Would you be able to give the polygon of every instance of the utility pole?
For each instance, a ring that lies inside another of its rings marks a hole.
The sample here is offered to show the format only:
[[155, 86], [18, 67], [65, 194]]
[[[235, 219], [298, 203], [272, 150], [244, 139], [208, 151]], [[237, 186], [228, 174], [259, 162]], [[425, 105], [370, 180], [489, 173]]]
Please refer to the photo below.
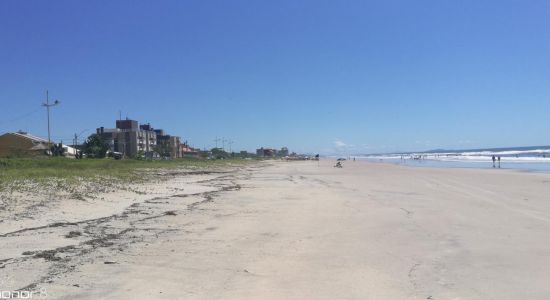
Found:
[[47, 89], [46, 94], [46, 102], [41, 105], [45, 107], [46, 107], [47, 111], [48, 132], [48, 144], [50, 147], [51, 143], [50, 122], [50, 107], [52, 107], [57, 105], [60, 103], [59, 100], [55, 100], [54, 102], [50, 104], [49, 101], [49, 94]]
[[234, 142], [235, 141], [229, 140], [228, 141], [228, 142], [230, 153], [232, 153], [232, 145]]
[[78, 144], [78, 140], [83, 133], [89, 130], [90, 129], [86, 129], [82, 131], [78, 134], [75, 133], [74, 136], [74, 141], [73, 145], [75, 149]]
[[225, 142], [228, 141], [224, 138], [222, 138], [222, 148], [225, 153]]
[[217, 136], [214, 141], [215, 141], [216, 148], [218, 148], [218, 143], [220, 140]]

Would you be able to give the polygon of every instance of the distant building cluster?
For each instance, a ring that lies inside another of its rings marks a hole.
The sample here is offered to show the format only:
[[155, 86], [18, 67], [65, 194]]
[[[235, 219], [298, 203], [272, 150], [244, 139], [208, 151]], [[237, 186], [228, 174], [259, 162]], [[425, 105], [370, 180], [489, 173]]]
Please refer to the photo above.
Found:
[[263, 158], [270, 157], [284, 157], [289, 156], [289, 152], [288, 148], [284, 147], [279, 150], [271, 148], [263, 148], [263, 147], [256, 150], [256, 155], [259, 157], [265, 157]]
[[295, 152], [289, 153], [288, 147], [283, 147], [279, 150], [272, 148], [266, 148], [262, 147], [256, 150], [256, 157], [263, 158], [277, 158], [284, 159], [288, 161], [303, 160], [319, 160], [319, 154], [315, 155], [310, 155], [296, 154]]
[[[22, 131], [4, 134], [0, 136], [0, 157], [12, 157], [53, 156], [62, 156], [75, 158], [90, 157], [136, 158], [157, 159], [175, 159], [190, 156], [217, 159], [223, 159], [233, 157], [248, 158], [281, 158], [292, 159], [300, 157], [294, 153], [289, 153], [287, 146], [280, 149], [260, 147], [254, 154], [246, 151], [235, 152], [226, 152], [225, 147], [220, 148], [216, 147], [209, 150], [201, 150], [190, 146], [178, 136], [168, 134], [162, 129], [154, 128], [150, 123], [140, 125], [138, 121], [127, 118], [116, 120], [114, 128], [98, 127], [94, 135], [90, 135], [88, 141], [94, 136], [98, 144], [85, 143], [78, 146], [76, 133], [72, 147], [61, 143], [57, 144]], [[94, 149], [95, 145], [99, 145], [103, 154], [93, 155], [97, 152], [87, 152], [86, 149]]]
[[186, 145], [182, 148], [181, 138], [178, 136], [172, 136], [167, 134], [161, 129], [155, 129], [149, 124], [140, 124], [135, 120], [126, 119], [126, 120], [116, 120], [116, 128], [107, 128], [101, 127], [96, 129], [96, 133], [109, 145], [110, 151], [120, 154], [125, 157], [137, 157], [142, 156], [148, 158], [162, 157], [173, 158], [179, 158], [183, 156]]
[[[124, 120], [116, 120], [115, 128], [109, 128], [101, 127], [96, 129], [96, 133], [100, 138], [108, 147], [108, 153], [116, 158], [120, 158], [124, 157], [135, 158], [141, 157], [146, 158], [167, 158], [171, 159], [180, 158], [186, 156], [198, 156], [201, 150], [190, 147], [186, 142], [182, 142], [180, 137], [167, 134], [161, 129], [155, 129], [149, 124], [140, 124], [135, 120], [126, 119]], [[27, 157], [49, 155], [56, 155], [70, 157], [78, 157], [82, 155], [82, 145], [78, 146], [75, 139], [73, 147], [59, 143], [49, 143], [48, 140], [35, 136], [23, 131], [7, 133], [0, 136], [0, 157]]]

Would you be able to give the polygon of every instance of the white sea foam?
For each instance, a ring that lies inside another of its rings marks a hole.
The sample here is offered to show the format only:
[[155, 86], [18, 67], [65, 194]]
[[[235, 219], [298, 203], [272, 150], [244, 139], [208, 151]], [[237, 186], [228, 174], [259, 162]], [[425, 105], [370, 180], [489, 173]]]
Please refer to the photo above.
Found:
[[[492, 161], [492, 156], [468, 155], [460, 155], [462, 156], [448, 157], [428, 157], [427, 159], [447, 161]], [[550, 162], [550, 158], [546, 157], [501, 157], [501, 161], [514, 162]]]
[[380, 155], [361, 156], [360, 159], [396, 160], [405, 159], [405, 160], [416, 159], [442, 161], [483, 162], [492, 161], [492, 156], [501, 157], [501, 161], [510, 162], [527, 162], [550, 163], [550, 149], [535, 149], [531, 150], [516, 150], [494, 151], [475, 151], [455, 152], [433, 153], [410, 153], [402, 154], [396, 153]]

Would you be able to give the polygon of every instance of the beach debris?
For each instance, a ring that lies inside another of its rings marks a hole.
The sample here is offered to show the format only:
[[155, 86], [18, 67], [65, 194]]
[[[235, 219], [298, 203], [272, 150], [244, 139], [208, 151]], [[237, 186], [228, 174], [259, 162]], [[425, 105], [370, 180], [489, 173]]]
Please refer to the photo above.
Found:
[[64, 236], [67, 238], [72, 238], [77, 237], [82, 235], [83, 234], [79, 231], [70, 231], [69, 233]]
[[413, 214], [413, 212], [404, 208], [400, 207], [401, 210], [405, 212], [407, 216], [409, 216]]
[[42, 258], [47, 261], [60, 261], [61, 259], [61, 258], [56, 256], [57, 251], [55, 250], [47, 250], [39, 252], [33, 256], [36, 258]]

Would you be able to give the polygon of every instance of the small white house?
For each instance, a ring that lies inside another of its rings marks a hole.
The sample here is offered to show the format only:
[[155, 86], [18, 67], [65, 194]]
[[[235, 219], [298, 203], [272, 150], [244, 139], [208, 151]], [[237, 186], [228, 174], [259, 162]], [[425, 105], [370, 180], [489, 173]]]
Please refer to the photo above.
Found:
[[74, 158], [78, 151], [76, 148], [66, 145], [62, 145], [62, 146], [64, 150], [64, 156], [65, 156], [69, 157]]

